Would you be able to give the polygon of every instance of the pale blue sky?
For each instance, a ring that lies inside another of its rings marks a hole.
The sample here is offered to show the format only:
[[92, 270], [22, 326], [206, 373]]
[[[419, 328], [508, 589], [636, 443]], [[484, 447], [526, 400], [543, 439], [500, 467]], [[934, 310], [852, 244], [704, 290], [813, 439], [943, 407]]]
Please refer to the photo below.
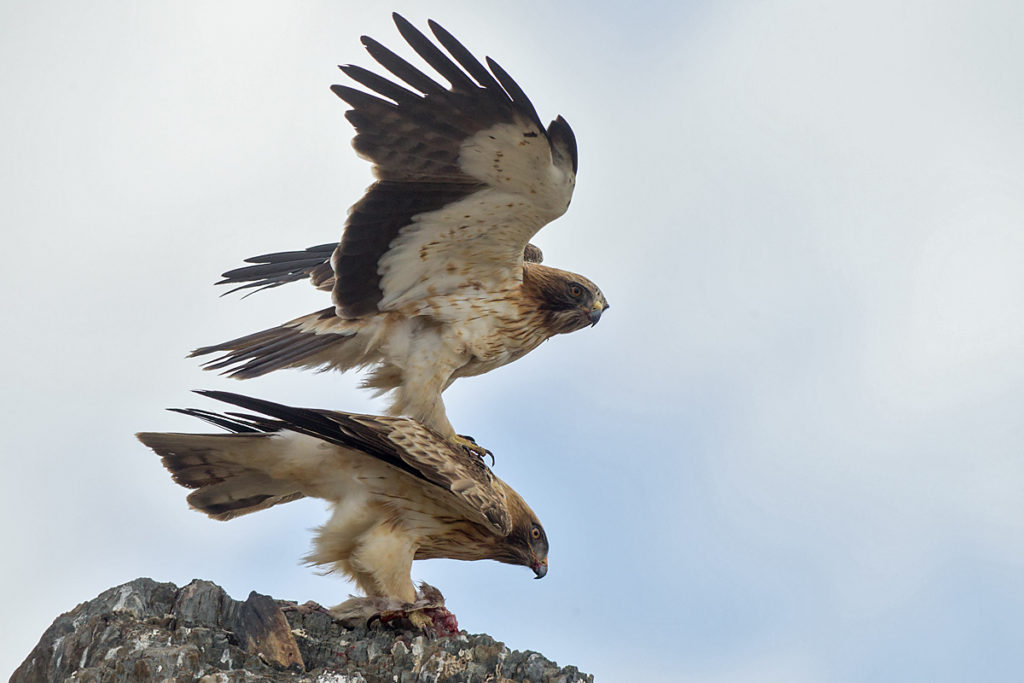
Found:
[[[613, 306], [598, 327], [553, 340], [511, 367], [458, 383], [445, 395], [453, 423], [497, 452], [497, 472], [531, 502], [551, 538], [551, 571], [543, 581], [500, 563], [418, 562], [413, 576], [440, 586], [462, 626], [597, 674], [599, 681], [1018, 681], [1024, 661], [1024, 181], [1024, 8], [1015, 2], [762, 2], [629, 5], [618, 3], [399, 3], [394, 7], [419, 25], [436, 18], [473, 51], [495, 57], [527, 90], [545, 121], [562, 113], [579, 137], [580, 171], [572, 209], [537, 238], [549, 263], [584, 273], [600, 284]], [[254, 589], [276, 597], [336, 604], [353, 589], [299, 565], [313, 527], [326, 519], [321, 502], [303, 501], [223, 524], [191, 511], [158, 460], [132, 438], [136, 430], [202, 430], [202, 424], [162, 410], [169, 406], [216, 407], [188, 393], [192, 388], [223, 388], [299, 405], [378, 413], [383, 404], [357, 389], [357, 377], [287, 372], [243, 383], [201, 372], [187, 350], [272, 325], [326, 305], [323, 295], [298, 284], [239, 300], [211, 287], [217, 274], [253, 254], [337, 239], [348, 207], [370, 182], [369, 167], [351, 152], [343, 104], [327, 88], [342, 79], [336, 63], [370, 64], [357, 39], [364, 32], [397, 49], [401, 41], [384, 6], [343, 2], [119, 2], [0, 4], [0, 125], [7, 135], [0, 176], [6, 255], [2, 276], [5, 429], [0, 441], [6, 548], [0, 576], [8, 594], [0, 628], [0, 671], [13, 671], [55, 616], [113, 585], [144, 575], [183, 584], [196, 577], [217, 581], [237, 598]]]

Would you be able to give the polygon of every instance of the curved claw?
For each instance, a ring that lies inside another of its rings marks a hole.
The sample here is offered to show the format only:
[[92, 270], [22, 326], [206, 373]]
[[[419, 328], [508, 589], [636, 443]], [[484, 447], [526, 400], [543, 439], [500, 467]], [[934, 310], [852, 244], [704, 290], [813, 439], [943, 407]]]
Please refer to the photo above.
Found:
[[456, 435], [453, 440], [456, 444], [460, 446], [471, 456], [475, 456], [481, 460], [488, 456], [490, 457], [492, 466], [495, 462], [494, 454], [490, 450], [478, 445], [476, 441], [473, 437], [465, 435]]
[[429, 640], [434, 640], [440, 635], [432, 619], [421, 610], [415, 610], [406, 613], [406, 617], [412, 624], [416, 628]]

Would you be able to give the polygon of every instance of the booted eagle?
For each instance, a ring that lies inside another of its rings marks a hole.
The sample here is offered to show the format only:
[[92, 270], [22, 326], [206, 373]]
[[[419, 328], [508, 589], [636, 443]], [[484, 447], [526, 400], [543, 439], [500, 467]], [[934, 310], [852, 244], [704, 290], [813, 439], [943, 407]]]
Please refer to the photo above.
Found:
[[367, 597], [351, 599], [331, 610], [337, 616], [370, 615], [403, 608], [419, 627], [430, 627], [423, 609], [444, 607], [440, 593], [428, 587], [418, 594], [410, 576], [412, 560], [435, 558], [470, 560], [490, 559], [530, 567], [538, 579], [547, 573], [548, 540], [538, 518], [518, 493], [493, 474], [481, 460], [410, 418], [382, 417], [291, 407], [227, 392], [197, 392], [261, 415], [185, 409], [177, 411], [205, 420], [231, 433], [223, 434], [138, 433], [138, 438], [157, 453], [177, 484], [194, 490], [187, 499], [191, 507], [218, 520], [226, 520], [308, 496], [330, 501], [334, 513], [317, 531], [308, 562], [338, 571], [352, 579]]
[[498, 64], [487, 57], [487, 69], [438, 23], [428, 22], [434, 37], [448, 54], [398, 14], [394, 16], [399, 31], [416, 53], [449, 82], [446, 88], [368, 36], [361, 39], [371, 56], [405, 86], [354, 65], [340, 67], [350, 78], [373, 93], [337, 84], [331, 89], [353, 108], [345, 114], [356, 130], [353, 147], [372, 163], [377, 180], [351, 209], [341, 241], [296, 252], [275, 253], [248, 259], [253, 265], [226, 272], [221, 283], [263, 288], [308, 278], [317, 288], [332, 291], [333, 306], [270, 329], [193, 351], [191, 355], [222, 354], [204, 366], [246, 379], [287, 367], [334, 369], [371, 368], [363, 386], [394, 395], [389, 414], [411, 416], [450, 440], [479, 453], [477, 448], [456, 434], [447, 417], [441, 394], [456, 378], [482, 374], [520, 358], [548, 338], [596, 324], [608, 304], [600, 289], [586, 277], [540, 264], [540, 250], [528, 242], [535, 233], [567, 210], [575, 184], [578, 154], [573, 131], [560, 115], [545, 129], [526, 94]]

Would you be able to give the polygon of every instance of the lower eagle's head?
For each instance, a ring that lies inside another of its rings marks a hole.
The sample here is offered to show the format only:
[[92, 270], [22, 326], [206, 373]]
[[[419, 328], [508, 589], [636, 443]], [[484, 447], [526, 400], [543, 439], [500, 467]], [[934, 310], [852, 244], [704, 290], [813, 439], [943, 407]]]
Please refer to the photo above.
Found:
[[503, 563], [520, 565], [528, 567], [533, 571], [536, 579], [544, 578], [548, 570], [548, 557], [549, 545], [547, 536], [539, 521], [522, 500], [510, 501], [515, 520], [515, 524], [510, 534], [503, 539], [493, 553], [492, 558]]

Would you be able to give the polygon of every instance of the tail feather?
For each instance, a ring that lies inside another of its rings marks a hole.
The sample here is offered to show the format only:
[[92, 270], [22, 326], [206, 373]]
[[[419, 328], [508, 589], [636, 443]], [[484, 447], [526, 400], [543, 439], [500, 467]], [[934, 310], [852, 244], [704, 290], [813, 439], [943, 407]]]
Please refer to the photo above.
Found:
[[160, 455], [162, 462], [176, 483], [194, 490], [187, 498], [190, 506], [218, 520], [227, 520], [301, 498], [303, 494], [295, 489], [294, 483], [275, 479], [245, 462], [255, 460], [254, 454], [274, 448], [273, 433], [198, 434], [152, 433], [137, 433], [140, 441]]
[[230, 270], [222, 274], [223, 279], [215, 283], [238, 285], [224, 294], [247, 289], [254, 289], [245, 296], [256, 292], [307, 278], [319, 289], [330, 290], [333, 286], [333, 272], [330, 261], [332, 253], [339, 243], [334, 242], [315, 246], [299, 251], [279, 252], [256, 256], [245, 259], [246, 263], [255, 264]]
[[368, 362], [364, 348], [349, 343], [359, 330], [358, 321], [345, 321], [336, 317], [332, 307], [285, 324], [215, 345], [198, 348], [190, 353], [189, 358], [218, 353], [223, 354], [203, 364], [206, 370], [221, 370], [232, 378], [247, 379], [260, 376], [282, 368], [295, 367], [315, 368], [320, 367], [334, 367], [343, 371]]

